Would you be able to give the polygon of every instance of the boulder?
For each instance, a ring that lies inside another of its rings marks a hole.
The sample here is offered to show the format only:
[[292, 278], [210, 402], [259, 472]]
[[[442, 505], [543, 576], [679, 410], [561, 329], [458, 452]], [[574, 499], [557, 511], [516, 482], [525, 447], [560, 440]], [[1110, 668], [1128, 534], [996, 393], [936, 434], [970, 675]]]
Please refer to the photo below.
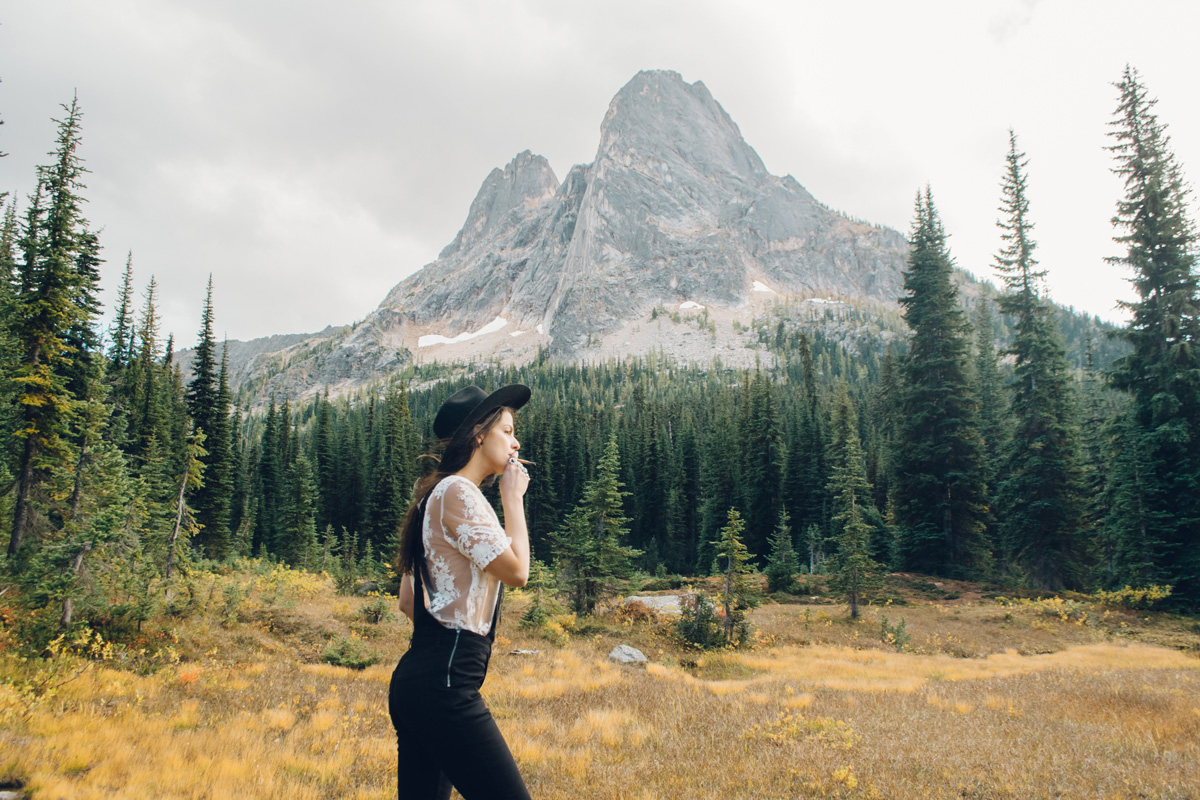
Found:
[[620, 644], [613, 648], [608, 657], [611, 660], [621, 663], [645, 664], [648, 660], [645, 655], [638, 649], [626, 644]]

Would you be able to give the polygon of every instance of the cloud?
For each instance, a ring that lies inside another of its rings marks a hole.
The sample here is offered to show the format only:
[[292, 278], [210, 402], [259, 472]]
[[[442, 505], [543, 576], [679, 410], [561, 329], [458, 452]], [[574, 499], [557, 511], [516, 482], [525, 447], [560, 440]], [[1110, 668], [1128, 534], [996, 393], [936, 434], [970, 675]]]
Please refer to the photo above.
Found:
[[687, 4], [652, 0], [583, 4], [532, 0], [413, 2], [363, 0], [335, 6], [310, 0], [105, 0], [44, 0], [8, 6], [0, 31], [0, 151], [0, 187], [23, 199], [54, 141], [52, 118], [77, 89], [83, 107], [88, 216], [103, 231], [105, 284], [113, 295], [130, 248], [139, 286], [153, 273], [159, 281], [165, 330], [189, 345], [196, 334], [207, 275], [213, 274], [218, 328], [237, 338], [316, 329], [361, 318], [399, 281], [431, 259], [454, 237], [484, 176], [526, 148], [547, 157], [558, 175], [595, 156], [599, 126], [612, 95], [641, 68], [668, 68], [706, 84], [774, 173], [791, 173], [820, 200], [852, 215], [907, 230], [913, 191], [931, 182], [961, 265], [985, 274], [997, 241], [994, 226], [1007, 129], [1014, 126], [1031, 159], [1031, 188], [1042, 253], [1057, 299], [1107, 314], [1129, 287], [1100, 260], [1114, 251], [1107, 223], [1120, 188], [1107, 172], [1104, 133], [1114, 100], [1109, 84], [1126, 61], [1139, 65], [1157, 96], [1185, 168], [1200, 169], [1200, 142], [1189, 34], [1200, 22], [1196, 4], [1174, 4], [1170, 23], [1143, 30], [1126, 25], [1125, 7], [1114, 2], [1036, 4], [1030, 0], [736, 4], [707, 0]]
[[988, 25], [988, 32], [996, 44], [1004, 44], [1015, 37], [1032, 22], [1035, 10], [1041, 0], [1017, 0], [1017, 2], [1005, 3], [1001, 9], [993, 15]]

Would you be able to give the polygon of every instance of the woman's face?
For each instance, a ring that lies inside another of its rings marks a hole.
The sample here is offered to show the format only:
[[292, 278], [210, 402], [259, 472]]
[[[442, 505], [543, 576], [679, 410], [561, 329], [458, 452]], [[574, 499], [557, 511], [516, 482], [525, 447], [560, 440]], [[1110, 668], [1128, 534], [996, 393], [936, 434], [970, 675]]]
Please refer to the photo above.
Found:
[[514, 417], [510, 411], [506, 410], [501, 413], [500, 418], [485, 435], [477, 451], [483, 458], [491, 474], [499, 474], [503, 472], [510, 458], [515, 457], [520, 446], [519, 442], [515, 437]]

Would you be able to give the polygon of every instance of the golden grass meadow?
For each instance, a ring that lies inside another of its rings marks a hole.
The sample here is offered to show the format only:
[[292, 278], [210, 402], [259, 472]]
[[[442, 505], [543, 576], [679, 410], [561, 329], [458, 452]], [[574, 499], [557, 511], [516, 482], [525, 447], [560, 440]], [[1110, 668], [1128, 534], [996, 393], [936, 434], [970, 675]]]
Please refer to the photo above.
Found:
[[[554, 643], [517, 625], [529, 596], [510, 592], [484, 693], [536, 798], [713, 798], [1195, 798], [1200, 790], [1200, 624], [1188, 618], [1110, 608], [1089, 600], [983, 598], [967, 589], [951, 599], [900, 598], [901, 605], [869, 606], [860, 621], [850, 622], [843, 607], [817, 598], [798, 603], [767, 602], [750, 613], [757, 643], [748, 649], [701, 653], [675, 641], [670, 617], [610, 614], [591, 619], [563, 618]], [[94, 640], [58, 644], [64, 652], [53, 660], [21, 660], [10, 640], [0, 641], [0, 782], [30, 798], [395, 798], [395, 742], [386, 708], [387, 682], [412, 630], [406, 619], [369, 623], [361, 611], [373, 599], [336, 596], [328, 579], [275, 568], [265, 576], [242, 572], [197, 579], [203, 601], [191, 616], [148, 623], [135, 644], [116, 647]], [[379, 663], [359, 671], [320, 662], [322, 649], [343, 636], [380, 655]], [[632, 643], [651, 659], [645, 667], [611, 664], [606, 655], [617, 643]], [[892, 627], [904, 620], [905, 648], [883, 633], [885, 616]]]

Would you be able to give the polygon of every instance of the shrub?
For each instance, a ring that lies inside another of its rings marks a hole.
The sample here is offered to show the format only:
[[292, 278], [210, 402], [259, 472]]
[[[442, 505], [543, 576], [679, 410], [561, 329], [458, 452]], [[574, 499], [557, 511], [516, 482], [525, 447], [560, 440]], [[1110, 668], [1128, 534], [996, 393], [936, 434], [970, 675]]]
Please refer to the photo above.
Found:
[[229, 627], [236, 624], [239, 620], [239, 609], [246, 595], [238, 583], [229, 583], [222, 590], [223, 601], [222, 612], [222, 626]]
[[340, 638], [330, 644], [321, 654], [321, 660], [332, 665], [360, 670], [379, 662], [382, 658], [377, 654], [368, 650], [363, 640], [355, 636]]
[[522, 615], [520, 623], [522, 627], [535, 629], [545, 627], [550, 619], [550, 615], [545, 606], [536, 603], [531, 605], [527, 611]]
[[550, 616], [538, 630], [543, 638], [560, 647], [565, 647], [569, 642], [571, 632], [576, 629], [577, 619], [575, 612]]
[[612, 617], [616, 622], [633, 624], [643, 622], [653, 622], [657, 620], [658, 614], [654, 609], [639, 601], [634, 601], [620, 604], [612, 613]]
[[391, 622], [397, 619], [396, 615], [391, 608], [390, 598], [374, 593], [372, 601], [362, 606], [357, 614], [371, 624], [378, 624], [382, 622]]
[[1132, 588], [1128, 584], [1124, 588], [1111, 591], [1098, 591], [1094, 596], [1096, 601], [1109, 605], [1119, 606], [1130, 609], [1149, 609], [1171, 595], [1172, 589], [1170, 585], [1161, 586], [1155, 585], [1143, 588]]
[[889, 619], [885, 616], [881, 616], [881, 640], [886, 644], [894, 645], [898, 651], [902, 651], [908, 644], [911, 638], [910, 634], [906, 631], [906, 619], [902, 616], [899, 621], [893, 625], [889, 625]]
[[719, 648], [725, 645], [726, 641], [721, 619], [717, 616], [715, 604], [708, 596], [697, 594], [683, 600], [680, 620], [677, 626], [678, 634], [684, 643], [703, 649]]

